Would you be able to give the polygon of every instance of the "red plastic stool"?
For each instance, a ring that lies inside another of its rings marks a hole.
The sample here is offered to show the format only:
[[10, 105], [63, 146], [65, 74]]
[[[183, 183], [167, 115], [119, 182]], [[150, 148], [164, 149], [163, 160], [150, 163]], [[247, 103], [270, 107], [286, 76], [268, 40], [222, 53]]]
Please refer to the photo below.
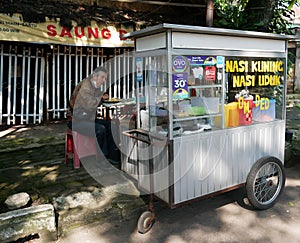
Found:
[[80, 158], [92, 155], [97, 155], [96, 143], [95, 138], [86, 136], [79, 133], [70, 129], [68, 129], [66, 133], [65, 144], [65, 163], [69, 163], [68, 162], [69, 157], [73, 157], [73, 164], [74, 168], [80, 168]]
[[73, 158], [73, 140], [72, 131], [73, 130], [69, 129], [66, 131], [65, 142], [65, 164], [67, 164], [69, 158]]

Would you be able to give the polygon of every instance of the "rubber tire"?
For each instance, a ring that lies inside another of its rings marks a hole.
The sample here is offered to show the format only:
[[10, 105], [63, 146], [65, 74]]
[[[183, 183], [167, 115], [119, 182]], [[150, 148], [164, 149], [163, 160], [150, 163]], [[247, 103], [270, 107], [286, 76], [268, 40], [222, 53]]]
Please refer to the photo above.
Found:
[[[285, 171], [283, 165], [279, 159], [274, 157], [265, 157], [258, 160], [252, 167], [248, 175], [246, 182], [246, 190], [247, 196], [249, 200], [253, 207], [257, 209], [262, 210], [268, 209], [274, 206], [278, 197], [281, 193], [283, 189], [285, 184], [286, 176]], [[267, 165], [274, 165], [278, 173], [277, 175], [278, 179], [277, 183], [274, 184], [274, 181], [269, 181], [268, 178], [271, 178], [272, 175], [266, 175], [267, 177], [263, 177], [258, 178], [264, 180], [265, 184], [263, 184], [264, 187], [260, 189], [266, 189], [266, 185], [270, 190], [272, 186], [276, 190], [271, 192], [272, 196], [268, 199], [265, 202], [256, 196], [261, 196], [261, 194], [257, 194], [257, 192], [263, 192], [262, 190], [258, 191], [255, 190], [257, 179], [258, 173], [263, 171], [260, 170]]]
[[[137, 226], [138, 230], [138, 232], [142, 234], [146, 233], [150, 230], [154, 223], [154, 219], [149, 223], [150, 218], [151, 220], [152, 212], [150, 211], [146, 211], [142, 213], [138, 220]], [[147, 227], [148, 222], [149, 224]]]

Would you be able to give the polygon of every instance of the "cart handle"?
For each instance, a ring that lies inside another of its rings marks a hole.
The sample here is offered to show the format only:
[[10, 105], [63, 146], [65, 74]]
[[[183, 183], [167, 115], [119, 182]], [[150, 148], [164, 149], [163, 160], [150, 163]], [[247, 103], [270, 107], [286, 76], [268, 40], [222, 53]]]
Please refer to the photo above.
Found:
[[[137, 129], [132, 129], [134, 130], [123, 131], [122, 133], [127, 136], [129, 137], [145, 143], [149, 145], [151, 145], [151, 144], [155, 146], [163, 146], [167, 144], [165, 143], [167, 139], [165, 137], [161, 137], [153, 135], [154, 134], [149, 134], [149, 133], [143, 130]], [[136, 135], [132, 135], [134, 134], [140, 134], [146, 136], [147, 136], [148, 140], [141, 138]], [[159, 140], [159, 142], [152, 142], [150, 139], [150, 137], [154, 137], [152, 138]]]

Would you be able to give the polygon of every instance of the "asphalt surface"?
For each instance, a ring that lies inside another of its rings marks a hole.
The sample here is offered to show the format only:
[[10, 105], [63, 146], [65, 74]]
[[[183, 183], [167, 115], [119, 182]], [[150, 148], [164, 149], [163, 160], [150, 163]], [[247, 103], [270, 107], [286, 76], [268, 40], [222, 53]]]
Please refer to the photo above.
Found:
[[260, 211], [255, 210], [249, 205], [244, 197], [244, 190], [240, 189], [207, 199], [198, 201], [175, 209], [170, 209], [159, 202], [155, 204], [157, 212], [155, 223], [149, 232], [145, 234], [138, 233], [136, 228], [137, 220], [133, 218], [126, 221], [113, 220], [109, 221], [95, 223], [73, 229], [65, 233], [57, 242], [66, 243], [124, 243], [128, 242], [133, 243], [149, 242], [154, 243], [184, 243], [221, 242], [235, 242], [280, 243], [284, 242], [295, 243], [300, 243], [300, 162], [286, 169], [287, 178], [285, 187], [276, 204], [271, 209]]

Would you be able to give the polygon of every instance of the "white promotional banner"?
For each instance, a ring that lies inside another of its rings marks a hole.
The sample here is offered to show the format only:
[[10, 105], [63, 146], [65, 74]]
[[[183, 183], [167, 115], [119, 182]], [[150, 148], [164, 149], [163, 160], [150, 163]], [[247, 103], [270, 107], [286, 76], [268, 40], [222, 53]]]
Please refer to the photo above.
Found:
[[25, 42], [36, 43], [62, 44], [66, 45], [85, 46], [115, 47], [124, 47], [133, 46], [133, 40], [121, 38], [123, 34], [133, 31], [132, 27], [126, 27], [121, 26], [117, 28], [113, 25], [99, 25], [95, 22], [91, 22], [91, 25], [85, 27], [77, 26], [75, 21], [73, 22], [73, 26], [70, 30], [66, 27], [60, 26], [59, 21], [46, 20], [44, 23], [33, 23], [23, 22], [22, 15], [18, 14], [15, 14], [11, 16], [4, 14], [0, 14], [0, 40]]

